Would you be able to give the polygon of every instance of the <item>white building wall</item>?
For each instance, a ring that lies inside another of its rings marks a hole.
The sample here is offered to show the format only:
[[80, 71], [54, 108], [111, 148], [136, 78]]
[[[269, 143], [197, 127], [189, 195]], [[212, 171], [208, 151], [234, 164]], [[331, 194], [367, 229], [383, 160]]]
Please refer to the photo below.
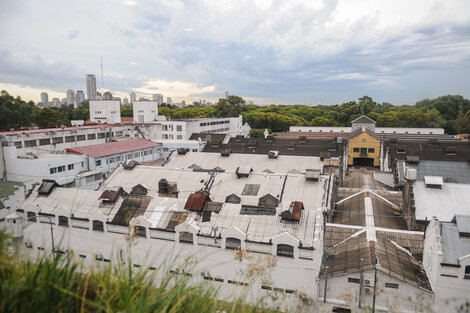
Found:
[[156, 101], [139, 101], [137, 102], [133, 102], [133, 115], [134, 123], [148, 123], [155, 122], [158, 118], [158, 102]]
[[460, 267], [441, 265], [443, 258], [440, 230], [440, 222], [436, 219], [432, 219], [426, 230], [426, 234], [424, 243], [423, 260], [423, 265], [428, 275], [432, 287], [435, 294], [435, 305], [434, 303], [435, 312], [446, 312], [450, 313], [457, 312], [461, 312], [461, 306], [465, 307], [466, 302], [470, 306], [470, 279], [464, 279], [465, 266], [470, 266], [470, 255], [465, 256], [459, 260]]
[[198, 140], [156, 140], [155, 142], [163, 143], [162, 144], [162, 158], [166, 158], [170, 155], [172, 151], [176, 151], [177, 149], [182, 148], [188, 149], [193, 152], [198, 152], [202, 151], [204, 146], [203, 142], [199, 142]]
[[[400, 134], [444, 134], [444, 128], [411, 128], [389, 127], [375, 127], [375, 133], [379, 134], [380, 133], [391, 134], [395, 133]], [[298, 132], [351, 132], [352, 127], [338, 127], [316, 126], [291, 126], [289, 131]]]
[[86, 159], [84, 156], [63, 154], [53, 155], [48, 154], [44, 155], [38, 154], [38, 158], [18, 158], [17, 152], [15, 146], [10, 146], [3, 149], [4, 153], [6, 168], [7, 180], [32, 183], [33, 182], [39, 182], [44, 179], [49, 179], [54, 180], [60, 184], [66, 184], [72, 182], [77, 174], [81, 171], [86, 170]]
[[162, 121], [162, 139], [171, 139], [188, 140], [193, 133], [228, 133], [232, 137], [240, 134], [242, 127], [242, 116], [234, 118], [209, 118], [189, 120], [172, 120]]
[[[122, 260], [127, 261], [130, 256], [133, 264], [141, 267], [158, 269], [157, 275], [163, 276], [172, 273], [176, 275], [190, 275], [190, 283], [210, 283], [219, 289], [219, 299], [233, 300], [244, 290], [244, 300], [255, 305], [261, 297], [265, 297], [264, 305], [274, 308], [278, 307], [284, 311], [314, 311], [317, 290], [315, 280], [317, 273], [321, 250], [305, 250], [309, 257], [305, 259], [281, 257], [276, 258], [270, 255], [270, 245], [251, 243], [247, 244], [247, 249], [241, 254], [235, 251], [220, 248], [222, 240], [199, 236], [195, 236], [197, 244], [176, 243], [177, 233], [147, 228], [147, 237], [137, 237], [131, 246], [126, 239], [127, 227], [105, 224], [105, 231], [94, 231], [90, 229], [91, 221], [69, 219], [69, 227], [54, 225], [55, 250], [71, 251], [88, 265], [103, 266]], [[52, 251], [49, 224], [28, 222], [24, 230], [23, 242], [30, 244], [31, 248], [22, 243], [20, 252], [34, 257]], [[96, 218], [106, 222], [106, 218], [97, 213]], [[262, 284], [272, 290], [261, 288]], [[57, 216], [53, 218], [57, 224]], [[187, 263], [188, 256], [192, 260]], [[238, 285], [245, 282], [246, 286]], [[249, 273], [250, 268], [254, 274]]]
[[90, 156], [86, 157], [87, 161], [88, 170], [94, 170], [104, 172], [108, 172], [115, 168], [118, 165], [128, 160], [134, 160], [140, 163], [151, 162], [162, 158], [162, 147], [152, 147], [154, 148], [141, 149], [133, 151], [117, 154], [104, 156], [95, 158]]
[[[380, 271], [377, 271], [377, 293], [375, 307], [377, 312], [407, 312], [411, 313], [420, 312], [438, 312], [432, 310], [433, 300], [433, 294], [422, 289], [411, 285], [403, 281], [394, 278]], [[319, 297], [318, 301], [320, 312], [327, 312], [329, 308], [340, 307], [358, 310], [360, 290], [360, 284], [348, 282], [348, 277], [360, 279], [360, 272], [341, 276], [328, 277], [327, 284], [326, 304], [324, 301], [325, 279], [320, 279], [319, 284]], [[369, 279], [372, 292], [362, 294], [361, 309], [367, 308], [371, 310], [373, 302], [374, 270], [369, 270], [364, 272], [364, 279]], [[385, 283], [399, 284], [397, 289], [385, 287]]]
[[114, 100], [89, 100], [90, 121], [94, 123], [98, 123], [103, 124], [103, 123], [112, 124], [121, 123], [120, 101]]

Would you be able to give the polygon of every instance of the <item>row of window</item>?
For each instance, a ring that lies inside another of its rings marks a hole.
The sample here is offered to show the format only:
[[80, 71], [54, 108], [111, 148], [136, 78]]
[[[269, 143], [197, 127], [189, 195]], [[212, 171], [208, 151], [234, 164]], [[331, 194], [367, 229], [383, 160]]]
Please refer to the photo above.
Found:
[[[386, 281], [385, 286], [387, 288], [398, 289], [399, 285], [400, 284], [392, 283], [387, 283]], [[348, 277], [348, 282], [351, 283], [360, 284], [360, 280], [361, 279], [357, 278]], [[364, 279], [364, 284], [365, 286], [369, 286], [372, 285], [372, 282], [367, 279]]]
[[[163, 125], [162, 128], [163, 131], [173, 131], [174, 129], [174, 125]], [[181, 125], [176, 125], [176, 131], [181, 132], [183, 130], [183, 126]]]
[[[50, 174], [53, 174], [63, 172], [66, 170], [66, 166], [64, 165], [62, 166], [61, 166], [50, 168]], [[67, 170], [73, 170], [74, 168], [74, 164], [68, 164], [67, 166]], [[83, 163], [82, 161], [82, 165], [83, 167]]]
[[214, 129], [205, 131], [201, 131], [201, 133], [215, 133], [228, 131], [231, 129], [227, 127], [227, 128]]
[[353, 152], [358, 153], [359, 151], [361, 155], [366, 155], [368, 153], [374, 153], [375, 151], [375, 149], [373, 148], [367, 148], [363, 147], [361, 148], [353, 148]]
[[[93, 140], [97, 138], [97, 137], [96, 134], [90, 134], [86, 135], [83, 135], [59, 137], [53, 137], [51, 142], [50, 138], [39, 139], [39, 146], [41, 146], [53, 144], [59, 144], [64, 142], [73, 142], [78, 141]], [[38, 144], [37, 140], [25, 140], [24, 143], [24, 147], [36, 147]], [[23, 146], [21, 141], [16, 141], [15, 144], [16, 148], [22, 148]], [[106, 137], [106, 133], [99, 133], [98, 138], [101, 139]]]
[[200, 127], [211, 125], [227, 124], [231, 122], [228, 120], [224, 120], [222, 121], [218, 121], [208, 122], [200, 123]]
[[[174, 139], [174, 135], [172, 134], [163, 134], [163, 139]], [[181, 140], [183, 139], [183, 136], [182, 135], [178, 135], [177, 134], [176, 139]]]
[[[148, 150], [143, 151], [143, 153], [139, 152], [129, 153], [125, 155], [121, 156], [116, 156], [108, 158], [106, 161], [107, 164], [111, 164], [117, 162], [128, 160], [135, 158], [142, 157], [140, 156], [152, 155], [152, 150], [150, 149]], [[96, 160], [94, 165], [98, 167], [102, 165], [102, 160]], [[161, 152], [160, 148], [156, 148], [156, 153], [160, 153]]]

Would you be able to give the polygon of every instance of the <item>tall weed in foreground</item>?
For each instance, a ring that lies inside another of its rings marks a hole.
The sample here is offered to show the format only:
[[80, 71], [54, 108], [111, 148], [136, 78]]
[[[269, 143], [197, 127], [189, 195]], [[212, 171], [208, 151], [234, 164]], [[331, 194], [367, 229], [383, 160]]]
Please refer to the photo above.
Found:
[[265, 312], [264, 309], [246, 305], [243, 301], [243, 295], [229, 303], [217, 300], [217, 290], [208, 284], [190, 285], [187, 278], [169, 274], [157, 279], [156, 272], [141, 268], [133, 268], [130, 262], [114, 265], [97, 266], [94, 262], [87, 268], [73, 255], [62, 254], [44, 256], [33, 262], [27, 259], [21, 261], [15, 256], [9, 253], [8, 244], [9, 240], [5, 234], [0, 231], [0, 312], [137, 312], [234, 312], [238, 313], [259, 312]]

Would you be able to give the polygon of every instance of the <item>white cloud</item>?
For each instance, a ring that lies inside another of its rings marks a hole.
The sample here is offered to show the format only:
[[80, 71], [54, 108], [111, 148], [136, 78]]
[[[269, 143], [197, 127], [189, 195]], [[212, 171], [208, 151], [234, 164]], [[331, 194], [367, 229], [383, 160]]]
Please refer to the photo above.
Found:
[[198, 99], [205, 94], [215, 91], [215, 86], [213, 85], [204, 86], [196, 83], [181, 81], [171, 81], [156, 79], [152, 79], [144, 82], [141, 87], [136, 88], [132, 89], [137, 93], [148, 95], [158, 93], [162, 93], [165, 97], [169, 96], [175, 99]]

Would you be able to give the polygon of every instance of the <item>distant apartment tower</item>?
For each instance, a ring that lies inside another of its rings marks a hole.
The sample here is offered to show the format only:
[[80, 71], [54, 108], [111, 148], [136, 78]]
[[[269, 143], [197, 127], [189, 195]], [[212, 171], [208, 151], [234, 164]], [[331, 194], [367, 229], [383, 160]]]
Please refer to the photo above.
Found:
[[131, 92], [130, 95], [130, 102], [132, 103], [136, 101], [136, 94], [135, 92]]
[[225, 99], [228, 99], [229, 95], [230, 95], [229, 92], [230, 91], [225, 91]]
[[41, 95], [41, 102], [42, 102], [44, 107], [47, 107], [48, 105], [48, 93], [46, 92], [42, 92]]
[[163, 95], [161, 94], [153, 94], [153, 101], [156, 101], [159, 105], [163, 103]]
[[167, 97], [167, 104], [172, 104], [172, 98], [171, 97]]
[[86, 77], [86, 88], [87, 96], [88, 100], [96, 100], [96, 77], [92, 74], [87, 74]]
[[75, 103], [75, 93], [72, 89], [68, 89], [66, 92], [66, 101], [67, 105], [70, 105]]
[[61, 105], [60, 99], [58, 98], [53, 98], [52, 101], [52, 106], [55, 107], [60, 107]]
[[104, 92], [102, 97], [104, 97], [101, 99], [106, 100], [113, 100], [113, 97], [112, 92], [111, 94], [108, 90], [107, 92]]
[[133, 103], [133, 119], [135, 123], [148, 123], [153, 122], [157, 120], [158, 114], [158, 105], [157, 101], [137, 101]]
[[129, 103], [129, 101], [127, 97], [124, 97], [122, 102], [124, 106], [127, 106]]
[[80, 105], [85, 99], [85, 95], [83, 91], [81, 90], [77, 90], [76, 95], [76, 99], [75, 106], [78, 108]]

